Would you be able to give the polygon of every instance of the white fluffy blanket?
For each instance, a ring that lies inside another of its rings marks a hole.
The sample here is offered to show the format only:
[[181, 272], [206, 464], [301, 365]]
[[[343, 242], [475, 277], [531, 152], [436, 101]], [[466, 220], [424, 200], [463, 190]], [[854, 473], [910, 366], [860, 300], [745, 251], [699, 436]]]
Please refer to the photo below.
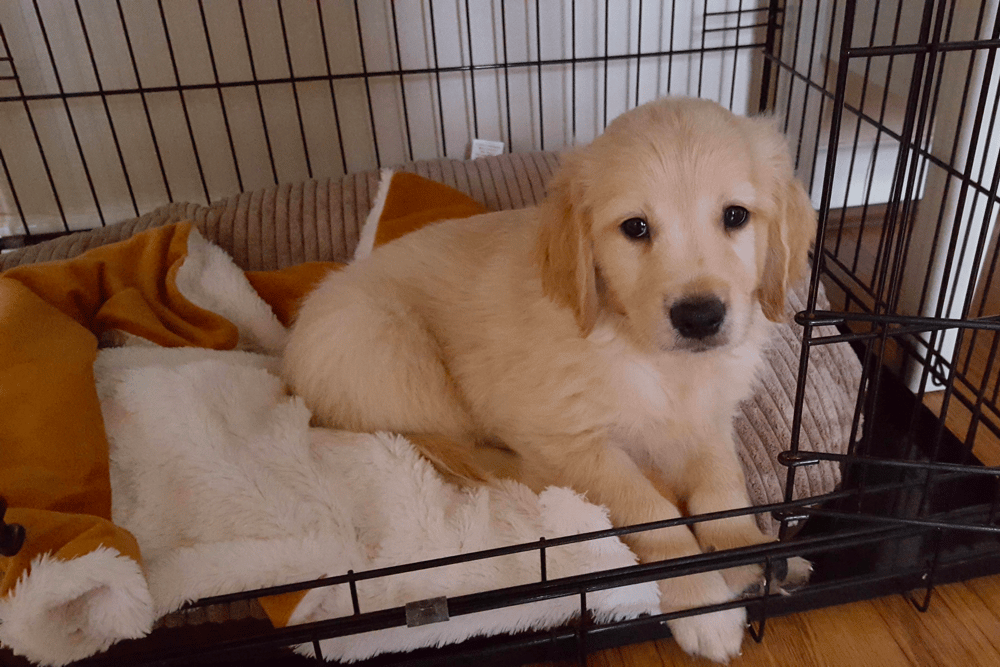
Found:
[[[445, 482], [405, 439], [387, 434], [356, 434], [309, 427], [310, 414], [300, 400], [285, 394], [273, 354], [132, 346], [102, 350], [94, 367], [112, 454], [113, 520], [138, 538], [155, 618], [177, 609], [187, 601], [201, 597], [370, 569], [611, 527], [605, 512], [567, 489], [551, 488], [539, 495], [516, 483], [465, 491]], [[578, 599], [569, 598], [464, 616], [417, 628], [401, 628], [323, 641], [323, 654], [330, 659], [358, 660], [380, 653], [453, 642], [474, 635], [547, 627], [569, 621], [578, 610]], [[358, 583], [361, 611], [372, 611], [438, 596], [452, 596], [539, 581], [538, 554], [525, 553]], [[260, 321], [260, 304], [250, 285], [237, 279], [219, 250], [199, 240], [192, 243], [186, 266], [190, 297], [237, 322], [247, 347], [267, 350], [281, 344], [272, 320]], [[550, 579], [635, 564], [634, 556], [616, 537], [548, 549], [548, 575]], [[588, 597], [592, 611], [601, 619], [632, 617], [658, 609], [658, 591], [653, 583], [599, 592]], [[352, 614], [352, 605], [347, 585], [312, 590], [296, 608], [292, 624]]]
[[[102, 351], [95, 368], [112, 451], [113, 519], [138, 538], [157, 617], [199, 597], [364, 570], [610, 527], [605, 511], [566, 489], [551, 488], [538, 495], [518, 483], [468, 491], [449, 484], [402, 438], [386, 434], [356, 434], [309, 427], [310, 414], [299, 399], [287, 396], [274, 370], [276, 358], [247, 353], [131, 347]], [[382, 652], [457, 641], [472, 635], [552, 626], [572, 619], [579, 600], [570, 598], [452, 619], [446, 623], [328, 640], [321, 646], [326, 657], [353, 661]], [[369, 612], [437, 596], [452, 596], [540, 580], [537, 553], [525, 553], [358, 583], [360, 608]], [[548, 577], [555, 578], [636, 563], [633, 554], [616, 538], [548, 549]], [[588, 599], [599, 618], [619, 618], [656, 610], [656, 586], [644, 585], [595, 593]], [[293, 624], [352, 614], [352, 605], [346, 585], [312, 590], [296, 609]]]

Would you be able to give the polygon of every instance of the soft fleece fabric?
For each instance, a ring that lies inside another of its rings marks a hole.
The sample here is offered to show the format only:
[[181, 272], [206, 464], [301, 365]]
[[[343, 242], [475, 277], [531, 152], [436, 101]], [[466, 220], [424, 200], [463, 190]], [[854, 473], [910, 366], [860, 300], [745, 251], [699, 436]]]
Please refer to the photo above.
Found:
[[[111, 445], [113, 520], [134, 534], [143, 550], [143, 562], [156, 616], [170, 612], [188, 600], [214, 594], [377, 568], [611, 527], [606, 513], [567, 489], [551, 488], [538, 495], [518, 483], [465, 491], [445, 482], [405, 439], [387, 434], [356, 434], [309, 427], [310, 414], [298, 398], [287, 396], [275, 371], [278, 357], [235, 351], [130, 347], [101, 351], [94, 369]], [[323, 654], [330, 659], [358, 660], [383, 652], [458, 641], [472, 635], [550, 626], [570, 620], [579, 607], [574, 597], [468, 616], [416, 629], [395, 629], [322, 641]], [[438, 596], [451, 596], [539, 581], [537, 553], [527, 553], [358, 583], [361, 610], [372, 611]], [[347, 585], [261, 601], [276, 624], [292, 624], [350, 615], [353, 607]], [[634, 555], [616, 538], [551, 548], [548, 560], [550, 578], [636, 564]], [[654, 584], [594, 593], [589, 602], [598, 618], [622, 618], [657, 609], [658, 596]]]

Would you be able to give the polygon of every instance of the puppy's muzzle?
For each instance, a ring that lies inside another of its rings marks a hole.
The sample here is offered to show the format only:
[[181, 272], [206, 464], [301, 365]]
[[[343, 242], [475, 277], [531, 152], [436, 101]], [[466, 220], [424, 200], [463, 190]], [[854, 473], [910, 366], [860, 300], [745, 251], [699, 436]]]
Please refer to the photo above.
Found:
[[726, 305], [717, 297], [696, 296], [682, 299], [674, 303], [669, 310], [670, 322], [682, 338], [699, 341], [719, 333], [725, 320], [726, 314]]

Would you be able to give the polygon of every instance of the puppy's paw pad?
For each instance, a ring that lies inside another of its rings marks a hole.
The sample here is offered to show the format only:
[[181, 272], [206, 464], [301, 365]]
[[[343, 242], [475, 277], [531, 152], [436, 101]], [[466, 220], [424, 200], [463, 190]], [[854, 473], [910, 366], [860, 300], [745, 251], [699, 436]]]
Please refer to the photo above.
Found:
[[[770, 593], [788, 593], [802, 587], [809, 581], [812, 571], [812, 565], [810, 561], [800, 557], [793, 557], [774, 560], [771, 567]], [[765, 582], [764, 567], [755, 565], [723, 571], [723, 575], [731, 589], [741, 598], [748, 598], [763, 595]]]
[[736, 608], [701, 615], [677, 619], [667, 623], [675, 639], [683, 650], [689, 654], [703, 657], [718, 663], [728, 663], [730, 659], [739, 655], [746, 621], [746, 611], [742, 608]]
[[764, 580], [762, 579], [753, 582], [745, 588], [743, 590], [738, 597], [744, 599], [759, 597], [764, 593]]
[[[800, 557], [793, 557], [786, 559], [780, 559], [773, 561], [772, 566], [769, 592], [773, 594], [787, 594], [805, 585], [809, 580], [813, 569], [810, 561]], [[739, 597], [746, 598], [759, 596], [763, 594], [765, 581], [762, 567], [760, 579], [745, 587]]]
[[792, 557], [781, 561], [783, 566], [779, 571], [776, 567], [773, 577], [772, 590], [776, 588], [782, 592], [786, 592], [795, 590], [805, 585], [810, 579], [813, 569], [811, 562], [801, 557]]

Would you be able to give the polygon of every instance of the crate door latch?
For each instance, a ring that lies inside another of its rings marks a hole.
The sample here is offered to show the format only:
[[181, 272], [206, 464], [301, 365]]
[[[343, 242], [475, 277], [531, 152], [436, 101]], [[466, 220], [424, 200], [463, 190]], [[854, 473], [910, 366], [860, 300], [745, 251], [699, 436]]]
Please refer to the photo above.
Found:
[[407, 627], [416, 627], [445, 621], [449, 620], [447, 597], [441, 596], [407, 603], [405, 607], [406, 623]]

